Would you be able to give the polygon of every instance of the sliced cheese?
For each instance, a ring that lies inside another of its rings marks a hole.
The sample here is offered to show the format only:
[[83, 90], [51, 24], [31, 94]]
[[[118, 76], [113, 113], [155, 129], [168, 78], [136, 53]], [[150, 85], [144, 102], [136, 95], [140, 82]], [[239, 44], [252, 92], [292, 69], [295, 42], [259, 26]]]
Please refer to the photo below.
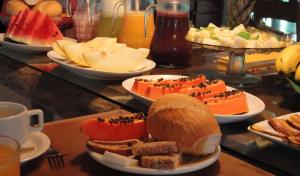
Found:
[[111, 152], [105, 151], [103, 158], [103, 160], [117, 165], [125, 167], [128, 166], [137, 166], [138, 164], [138, 160], [129, 158], [128, 157], [117, 154]]

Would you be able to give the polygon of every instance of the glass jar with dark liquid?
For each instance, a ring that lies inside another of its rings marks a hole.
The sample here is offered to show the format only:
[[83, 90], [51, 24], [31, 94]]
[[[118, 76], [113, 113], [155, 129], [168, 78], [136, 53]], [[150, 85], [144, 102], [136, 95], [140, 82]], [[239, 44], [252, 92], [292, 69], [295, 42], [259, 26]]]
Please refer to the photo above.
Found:
[[189, 0], [157, 0], [157, 5], [152, 5], [148, 7], [148, 11], [153, 7], [157, 7], [157, 13], [155, 29], [154, 33], [150, 47], [150, 53], [151, 57], [158, 65], [162, 67], [173, 68], [183, 67], [188, 66], [191, 57], [192, 49], [192, 44], [185, 39], [185, 37], [189, 29]]

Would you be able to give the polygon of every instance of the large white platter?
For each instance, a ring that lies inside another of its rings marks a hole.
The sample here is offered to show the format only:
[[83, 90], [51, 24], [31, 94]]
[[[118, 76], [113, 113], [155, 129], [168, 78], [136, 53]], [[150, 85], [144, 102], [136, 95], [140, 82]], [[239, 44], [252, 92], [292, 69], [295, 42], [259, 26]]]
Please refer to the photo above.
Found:
[[18, 51], [25, 52], [46, 52], [52, 50], [52, 48], [51, 46], [37, 45], [29, 45], [25, 44], [17, 43], [6, 41], [4, 39], [4, 33], [0, 33], [0, 42], [2, 45], [12, 49], [14, 49]]
[[89, 78], [107, 80], [120, 80], [125, 79], [131, 77], [137, 76], [150, 72], [156, 66], [155, 62], [151, 61], [152, 60], [145, 59], [145, 62], [141, 65], [136, 70], [128, 72], [113, 72], [97, 71], [89, 67], [83, 67], [78, 65], [67, 59], [60, 56], [53, 50], [47, 53], [47, 55], [50, 59], [59, 64], [63, 67], [75, 73]]
[[[257, 97], [253, 95], [246, 92], [245, 91], [249, 110], [249, 112], [243, 114], [233, 115], [228, 115], [214, 114], [220, 124], [237, 122], [242, 121], [248, 119], [261, 112], [265, 109], [265, 105], [264, 102]], [[149, 75], [145, 76], [135, 77], [123, 81], [122, 85], [131, 95], [144, 104], [148, 106], [153, 103], [154, 100], [151, 99], [140, 95], [132, 91], [132, 87], [136, 78], [148, 79], [152, 79], [155, 80], [160, 78], [169, 79], [177, 79], [184, 76], [174, 75]], [[227, 85], [227, 90], [232, 90], [235, 88], [229, 87]]]
[[190, 163], [184, 164], [179, 167], [175, 169], [166, 170], [156, 169], [145, 168], [138, 166], [128, 166], [126, 167], [117, 165], [103, 160], [103, 155], [92, 151], [88, 150], [89, 155], [95, 160], [103, 165], [113, 169], [129, 173], [139, 174], [152, 175], [163, 175], [178, 174], [191, 172], [205, 168], [214, 163], [220, 156], [221, 150], [220, 146], [218, 146], [216, 152], [210, 155], [202, 157]]
[[[275, 136], [260, 132], [252, 129], [251, 127], [252, 125], [247, 128], [249, 131], [258, 135], [262, 137], [270, 140], [279, 144], [281, 144], [290, 147], [299, 151], [300, 151], [300, 148], [298, 148], [294, 146], [290, 143], [287, 143], [289, 142], [283, 140], [282, 138]], [[270, 131], [272, 131], [277, 132], [269, 125], [268, 120], [266, 120], [253, 124], [254, 125], [258, 125], [263, 129]], [[277, 117], [275, 118], [278, 119], [286, 119], [290, 116], [294, 114], [296, 114], [300, 115], [300, 112], [296, 112], [298, 113], [292, 113]]]

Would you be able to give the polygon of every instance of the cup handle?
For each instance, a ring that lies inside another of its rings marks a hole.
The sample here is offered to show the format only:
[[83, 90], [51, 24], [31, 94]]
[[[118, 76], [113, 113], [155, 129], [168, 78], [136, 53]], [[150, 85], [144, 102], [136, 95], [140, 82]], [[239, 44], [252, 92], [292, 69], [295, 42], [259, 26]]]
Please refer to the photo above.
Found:
[[[27, 115], [28, 113], [29, 127], [29, 132], [34, 132], [43, 130], [44, 126], [44, 118], [43, 111], [39, 109], [36, 109], [32, 110], [28, 110]], [[38, 126], [33, 126], [35, 127], [30, 126], [30, 120], [33, 115], [37, 115], [38, 117]]]

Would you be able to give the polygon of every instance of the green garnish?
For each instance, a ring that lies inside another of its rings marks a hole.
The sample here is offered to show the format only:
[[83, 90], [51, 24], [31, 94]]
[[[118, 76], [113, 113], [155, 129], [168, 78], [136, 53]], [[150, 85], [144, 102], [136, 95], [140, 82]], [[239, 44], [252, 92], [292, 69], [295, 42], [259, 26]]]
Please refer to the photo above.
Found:
[[238, 36], [247, 40], [249, 40], [251, 37], [251, 33], [247, 32], [243, 31], [245, 32], [241, 32], [237, 34]]

